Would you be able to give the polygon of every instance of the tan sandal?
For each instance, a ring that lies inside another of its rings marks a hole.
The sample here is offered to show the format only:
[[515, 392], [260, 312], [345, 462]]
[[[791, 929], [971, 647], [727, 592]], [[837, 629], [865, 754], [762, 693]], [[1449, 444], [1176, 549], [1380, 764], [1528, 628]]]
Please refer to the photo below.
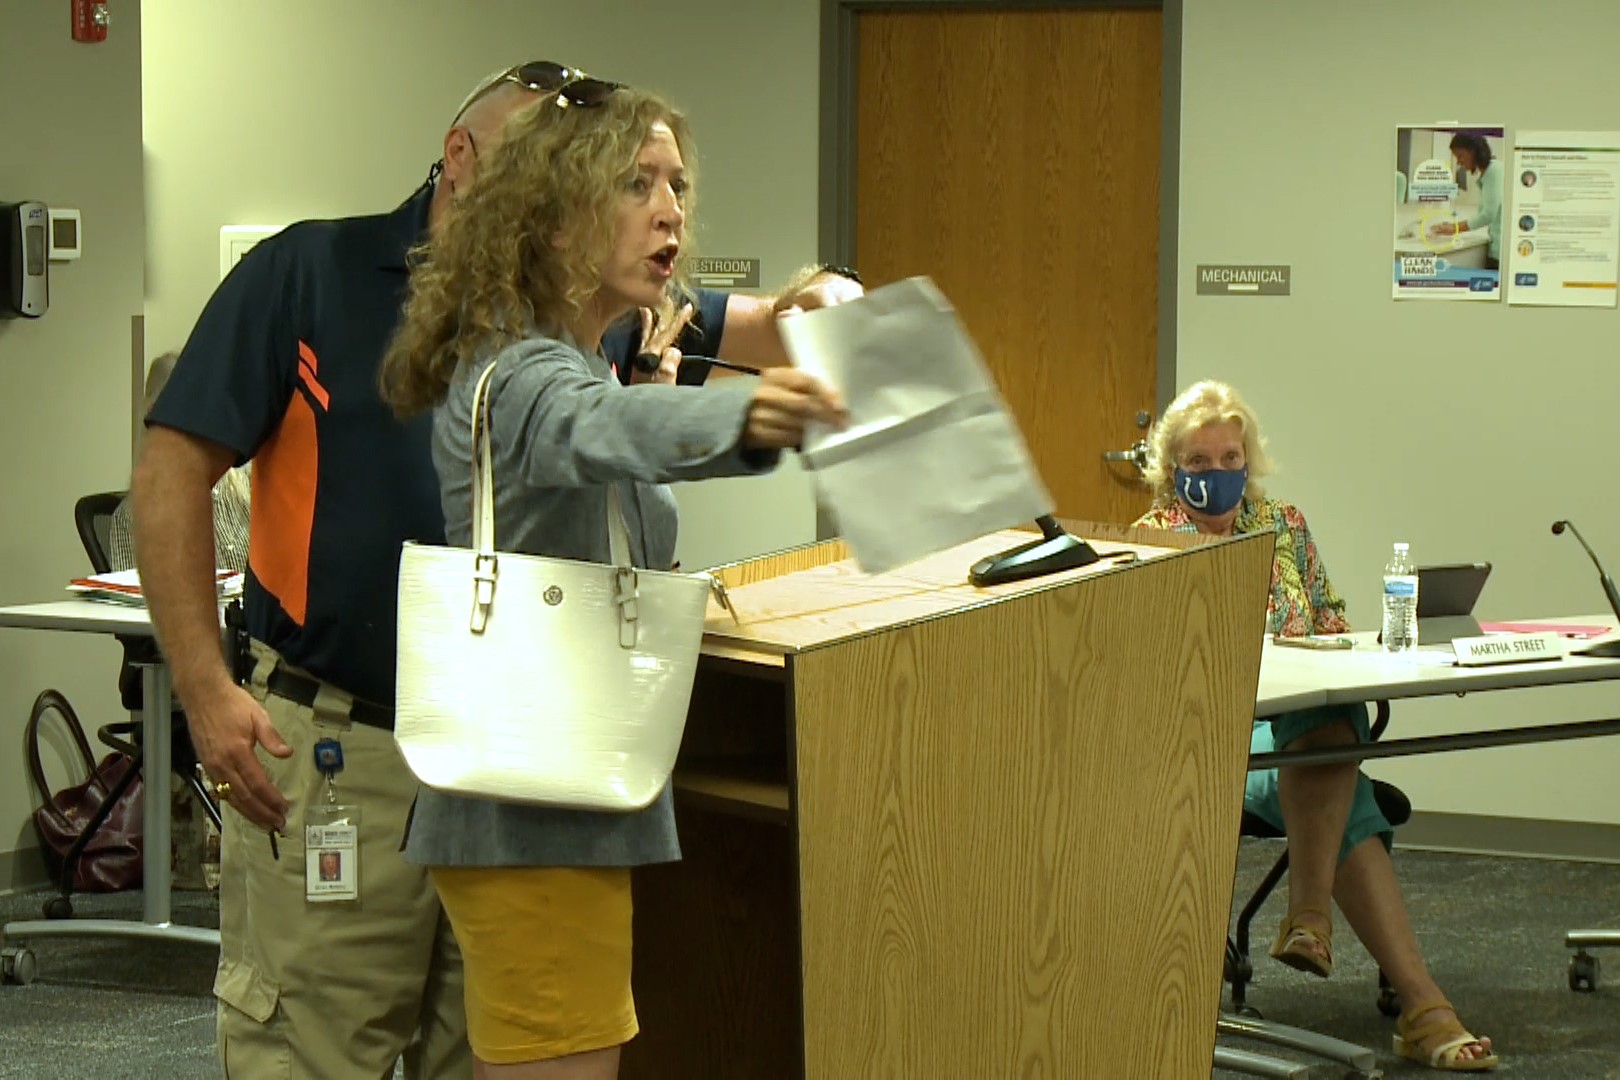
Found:
[[[1276, 939], [1270, 950], [1271, 957], [1292, 968], [1323, 978], [1329, 977], [1333, 969], [1331, 915], [1318, 909], [1306, 908], [1283, 919]], [[1324, 931], [1300, 921], [1298, 915], [1313, 914], [1321, 916], [1328, 922], [1329, 929]]]
[[[1499, 1057], [1463, 1026], [1449, 1002], [1442, 998], [1421, 1003], [1402, 1012], [1396, 1023], [1397, 1032], [1393, 1038], [1393, 1049], [1397, 1055], [1441, 1071], [1473, 1072], [1494, 1069], [1499, 1062]], [[1463, 1048], [1477, 1046], [1487, 1051], [1483, 1057], [1467, 1058], [1459, 1056]], [[1437, 1035], [1450, 1036], [1427, 1052], [1422, 1049], [1422, 1042]], [[1451, 1010], [1451, 1018], [1435, 1019], [1419, 1024], [1420, 1019], [1439, 1010]]]

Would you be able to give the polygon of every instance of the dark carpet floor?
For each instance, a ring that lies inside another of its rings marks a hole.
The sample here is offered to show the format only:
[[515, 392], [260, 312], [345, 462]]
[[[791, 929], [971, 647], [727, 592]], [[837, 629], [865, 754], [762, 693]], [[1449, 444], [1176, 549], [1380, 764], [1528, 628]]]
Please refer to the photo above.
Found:
[[[1570, 928], [1620, 928], [1620, 866], [1523, 860], [1396, 851], [1397, 868], [1432, 971], [1474, 1031], [1492, 1036], [1505, 1061], [1495, 1075], [1535, 1080], [1620, 1080], [1620, 949], [1600, 955], [1610, 968], [1595, 994], [1569, 990], [1563, 933]], [[0, 1078], [67, 1080], [217, 1077], [213, 1048], [212, 952], [204, 947], [107, 939], [55, 939], [32, 943], [41, 973], [31, 986], [0, 986]], [[1376, 1010], [1376, 970], [1340, 920], [1334, 977], [1316, 980], [1258, 956], [1249, 1000], [1270, 1020], [1306, 1027], [1371, 1047], [1390, 1077], [1433, 1075], [1421, 1067], [1399, 1062], [1390, 1050], [1391, 1023]], [[1281, 849], [1274, 843], [1247, 841], [1240, 857], [1238, 892], [1246, 897]], [[140, 895], [130, 893], [76, 899], [80, 916], [139, 916]], [[207, 894], [176, 894], [175, 920], [192, 925], [217, 926], [217, 904]], [[38, 918], [44, 892], [0, 896], [0, 921]], [[1268, 940], [1283, 910], [1281, 889], [1255, 921], [1256, 943]], [[1296, 1057], [1232, 1039], [1225, 1044]], [[1320, 1076], [1343, 1075], [1342, 1070], [1323, 1069]]]
[[[1610, 967], [1595, 994], [1570, 991], [1564, 933], [1572, 929], [1620, 929], [1620, 866], [1456, 855], [1396, 850], [1396, 867], [1429, 969], [1473, 1032], [1491, 1037], [1503, 1063], [1492, 1075], [1541, 1080], [1620, 1080], [1620, 949], [1593, 954]], [[1285, 910], [1286, 878], [1254, 922], [1255, 978], [1248, 999], [1267, 1019], [1324, 1033], [1376, 1050], [1379, 1065], [1389, 1077], [1438, 1075], [1431, 1070], [1396, 1057], [1390, 1047], [1394, 1024], [1377, 1010], [1377, 968], [1339, 916], [1336, 922], [1334, 974], [1325, 981], [1284, 967], [1264, 954]], [[1247, 898], [1281, 850], [1280, 842], [1244, 842], [1237, 892]], [[1224, 1040], [1222, 1044], [1296, 1060], [1311, 1060], [1241, 1040]]]

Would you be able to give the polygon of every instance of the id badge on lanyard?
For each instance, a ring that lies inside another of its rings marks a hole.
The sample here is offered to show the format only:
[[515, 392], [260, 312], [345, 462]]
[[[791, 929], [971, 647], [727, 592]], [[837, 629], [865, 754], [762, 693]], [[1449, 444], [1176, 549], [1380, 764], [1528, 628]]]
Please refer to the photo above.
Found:
[[304, 825], [306, 857], [306, 901], [310, 903], [356, 901], [359, 896], [359, 807], [340, 802], [335, 779], [344, 766], [341, 743], [327, 737], [314, 744], [315, 766], [326, 778], [325, 799], [314, 803], [306, 810]]

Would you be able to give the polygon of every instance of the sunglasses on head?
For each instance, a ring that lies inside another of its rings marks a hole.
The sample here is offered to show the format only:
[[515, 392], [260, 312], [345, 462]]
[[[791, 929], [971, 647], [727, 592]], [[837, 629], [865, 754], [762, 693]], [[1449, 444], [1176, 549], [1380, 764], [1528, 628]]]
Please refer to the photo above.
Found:
[[624, 84], [587, 76], [575, 79], [566, 83], [558, 89], [555, 103], [560, 109], [574, 106], [586, 108], [601, 107], [615, 91], [623, 88]]
[[462, 115], [477, 102], [505, 83], [514, 83], [532, 91], [541, 92], [556, 91], [570, 81], [582, 77], [583, 73], [555, 62], [542, 60], [523, 63], [511, 67], [492, 80], [465, 102], [461, 110]]
[[541, 60], [523, 63], [508, 69], [475, 94], [463, 105], [460, 115], [464, 115], [474, 104], [503, 84], [510, 82], [540, 94], [557, 93], [557, 107], [598, 107], [622, 85], [588, 76], [580, 69], [565, 66], [552, 61]]

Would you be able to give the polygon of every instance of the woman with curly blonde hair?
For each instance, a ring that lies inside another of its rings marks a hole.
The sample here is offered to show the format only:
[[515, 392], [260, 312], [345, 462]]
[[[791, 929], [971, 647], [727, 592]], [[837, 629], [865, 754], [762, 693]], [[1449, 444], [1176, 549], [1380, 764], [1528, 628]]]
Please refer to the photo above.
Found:
[[[402, 321], [380, 373], [384, 397], [403, 416], [433, 409], [433, 445], [449, 544], [471, 545], [471, 413], [475, 385], [488, 368], [498, 549], [607, 563], [609, 492], [617, 492], [637, 566], [668, 568], [674, 560], [677, 521], [668, 482], [768, 471], [812, 422], [843, 424], [843, 407], [835, 392], [795, 368], [770, 368], [758, 379], [730, 379], [708, 388], [651, 383], [623, 386], [599, 351], [606, 327], [635, 308], [663, 308], [687, 261], [692, 200], [691, 139], [684, 117], [653, 94], [585, 78], [518, 110], [428, 245], [419, 250]], [[620, 1046], [638, 1031], [631, 989], [631, 867], [680, 858], [669, 791], [642, 812], [609, 815], [458, 797], [423, 788], [408, 830], [406, 857], [427, 866], [464, 956], [469, 1037], [481, 1077], [616, 1077]]]
[[[1289, 854], [1289, 907], [1269, 954], [1281, 963], [1322, 978], [1333, 970], [1331, 906], [1334, 901], [1395, 988], [1403, 1008], [1394, 1042], [1397, 1053], [1443, 1071], [1479, 1071], [1498, 1063], [1489, 1040], [1468, 1033], [1428, 971], [1407, 914], [1389, 852], [1394, 830], [1376, 803], [1371, 782], [1353, 762], [1252, 771], [1248, 776], [1244, 807], [1286, 834]], [[1265, 496], [1258, 480], [1274, 471], [1255, 412], [1231, 386], [1208, 379], [1193, 385], [1172, 401], [1150, 437], [1147, 475], [1156, 505], [1135, 523], [1139, 526], [1226, 536], [1270, 531], [1275, 537], [1274, 564], [1266, 614], [1267, 632], [1280, 637], [1346, 633], [1345, 603], [1331, 584], [1303, 514], [1290, 503]], [[1360, 705], [1315, 708], [1282, 714], [1255, 725], [1250, 752], [1313, 749], [1369, 741], [1368, 708]]]

